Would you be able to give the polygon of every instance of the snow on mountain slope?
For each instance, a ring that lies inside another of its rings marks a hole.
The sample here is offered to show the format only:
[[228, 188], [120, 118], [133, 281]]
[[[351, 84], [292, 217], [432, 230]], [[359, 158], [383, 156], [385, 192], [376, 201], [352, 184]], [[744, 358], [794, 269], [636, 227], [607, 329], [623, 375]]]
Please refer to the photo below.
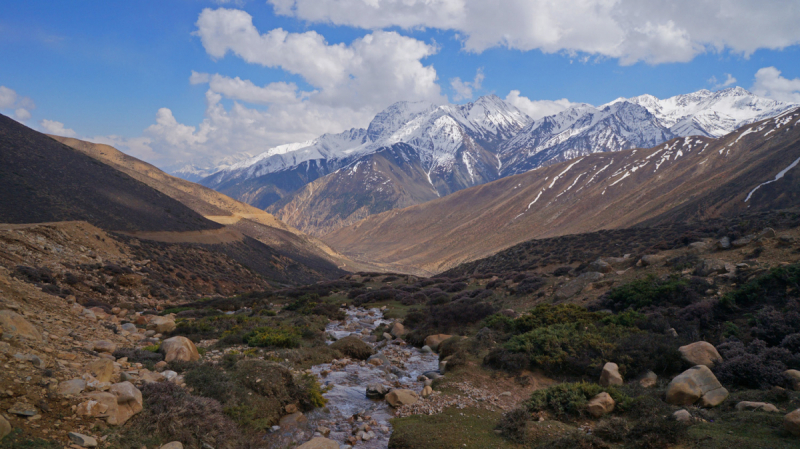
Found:
[[188, 164], [178, 164], [163, 168], [167, 173], [192, 182], [196, 182], [212, 174], [230, 167], [242, 161], [250, 159], [254, 156], [245, 152], [218, 158], [207, 158], [203, 160], [198, 160]]

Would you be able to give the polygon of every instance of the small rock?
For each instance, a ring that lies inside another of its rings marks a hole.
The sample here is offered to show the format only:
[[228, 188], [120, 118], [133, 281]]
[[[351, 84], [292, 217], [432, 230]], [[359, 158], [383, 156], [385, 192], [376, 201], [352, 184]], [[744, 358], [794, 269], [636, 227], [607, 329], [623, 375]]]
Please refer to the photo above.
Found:
[[651, 388], [657, 385], [658, 376], [654, 372], [648, 371], [639, 381], [640, 386], [644, 388]]
[[324, 437], [328, 437], [329, 436], [331, 431], [330, 428], [322, 426], [318, 426], [316, 430], [318, 432]]
[[752, 242], [752, 240], [751, 236], [747, 236], [733, 241], [732, 240], [731, 245], [735, 248], [740, 248], [746, 246]]
[[725, 250], [730, 249], [731, 245], [731, 243], [730, 238], [726, 236], [727, 237], [722, 237], [717, 243], [717, 248], [720, 249]]
[[385, 332], [382, 335], [382, 337], [386, 340], [392, 340], [393, 338], [394, 337], [390, 334]]
[[800, 408], [784, 416], [784, 427], [787, 431], [796, 436], [800, 436]]
[[602, 392], [592, 398], [587, 405], [587, 409], [592, 416], [598, 418], [613, 411], [615, 406], [615, 402], [609, 394], [605, 392]]
[[394, 322], [391, 327], [389, 331], [390, 335], [396, 338], [399, 338], [405, 335], [406, 331], [403, 325], [402, 324], [398, 322]]
[[116, 344], [106, 340], [95, 341], [92, 345], [92, 349], [97, 352], [104, 353], [112, 353], [117, 350]]
[[390, 387], [378, 383], [368, 384], [366, 391], [366, 397], [372, 399], [383, 399], [390, 390]]
[[175, 321], [171, 317], [163, 316], [153, 316], [147, 324], [147, 330], [153, 330], [157, 333], [165, 333], [170, 332], [176, 329], [176, 325]]
[[452, 337], [452, 335], [442, 334], [437, 334], [435, 335], [430, 335], [426, 337], [424, 342], [426, 346], [428, 346], [432, 351], [437, 351], [440, 344], [444, 341]]
[[673, 328], [669, 328], [666, 332], [666, 336], [667, 335], [671, 337], [677, 337], [678, 335], [677, 331]]
[[604, 365], [600, 378], [599, 384], [606, 387], [613, 385], [623, 385], [623, 380], [620, 374], [618, 369], [618, 365], [614, 363], [609, 362]]
[[768, 228], [764, 228], [759, 234], [758, 237], [761, 238], [773, 238], [776, 236], [776, 232], [773, 228], [767, 227]]
[[422, 391], [421, 394], [422, 397], [425, 398], [429, 397], [432, 393], [433, 391], [431, 386], [425, 386]]
[[80, 394], [86, 387], [86, 381], [77, 377], [76, 379], [60, 382], [57, 388], [56, 393], [62, 396], [72, 396]]
[[659, 255], [643, 255], [640, 260], [642, 266], [654, 266], [664, 262], [666, 257]]
[[90, 373], [100, 382], [108, 382], [112, 379], [114, 372], [114, 366], [113, 362], [107, 359], [102, 358], [92, 361], [85, 369]]
[[800, 371], [791, 369], [784, 372], [784, 375], [789, 378], [792, 386], [792, 389], [796, 391], [800, 391]]
[[160, 449], [184, 449], [184, 447], [182, 443], [178, 441], [173, 441], [161, 446], [160, 445]]
[[137, 332], [137, 328], [135, 324], [131, 323], [126, 323], [121, 326], [122, 331], [123, 330], [131, 333], [135, 333]]
[[692, 421], [692, 417], [690, 413], [686, 410], [684, 408], [673, 413], [673, 416], [677, 421], [685, 423], [689, 423]]
[[22, 402], [16, 402], [9, 410], [8, 408], [8, 413], [21, 416], [34, 416], [38, 414], [38, 410], [34, 407], [26, 403]]
[[5, 437], [11, 433], [12, 428], [9, 422], [1, 415], [0, 416], [0, 442]]
[[300, 412], [296, 412], [282, 417], [279, 422], [281, 429], [285, 429], [294, 428], [303, 423], [308, 421], [304, 414]]
[[74, 443], [81, 447], [97, 447], [98, 444], [96, 439], [90, 436], [89, 436], [74, 432], [69, 432], [68, 436]]
[[743, 401], [738, 403], [737, 403], [735, 407], [737, 411], [753, 411], [760, 410], [766, 412], [780, 412], [773, 404], [762, 402], [757, 402]]
[[430, 346], [424, 345], [420, 350], [420, 352], [424, 354], [430, 353], [434, 352], [433, 351]]
[[391, 406], [396, 408], [404, 405], [415, 404], [418, 400], [418, 395], [414, 391], [406, 389], [395, 389], [390, 392], [385, 396], [386, 400]]
[[603, 273], [609, 273], [613, 271], [613, 267], [608, 263], [604, 259], [599, 258], [593, 262], [589, 264], [588, 269], [589, 271]]
[[322, 437], [316, 437], [296, 448], [299, 449], [340, 449], [339, 445], [336, 441], [332, 440]]

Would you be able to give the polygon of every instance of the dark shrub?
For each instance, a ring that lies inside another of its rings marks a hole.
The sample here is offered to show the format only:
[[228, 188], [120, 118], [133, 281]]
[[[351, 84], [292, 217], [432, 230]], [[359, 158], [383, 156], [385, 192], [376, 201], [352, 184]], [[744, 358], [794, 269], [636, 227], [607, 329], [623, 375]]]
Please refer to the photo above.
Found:
[[368, 344], [357, 337], [351, 335], [338, 340], [330, 345], [330, 348], [339, 351], [348, 357], [360, 360], [365, 360], [375, 353], [374, 349]]
[[674, 337], [646, 332], [633, 334], [621, 340], [618, 344], [611, 359], [618, 363], [623, 376], [630, 377], [641, 374], [649, 370], [661, 375], [672, 374], [680, 371], [683, 363], [681, 355], [678, 350], [679, 344]]
[[800, 287], [800, 264], [792, 264], [771, 269], [768, 273], [748, 282], [736, 290], [725, 295], [722, 301], [723, 305], [730, 307], [735, 306], [746, 307], [758, 304], [771, 304], [781, 307], [789, 297], [797, 297], [797, 292]]
[[701, 278], [693, 278], [689, 280], [673, 276], [666, 279], [658, 279], [651, 275], [645, 278], [638, 279], [627, 284], [614, 288], [604, 295], [600, 302], [603, 307], [618, 311], [624, 310], [630, 307], [639, 309], [653, 305], [658, 306], [675, 305], [683, 307], [693, 303], [699, 301], [704, 293], [711, 285]]
[[433, 306], [429, 308], [429, 313], [427, 323], [428, 328], [436, 330], [440, 332], [450, 332], [452, 328], [460, 327], [478, 322], [495, 312], [496, 308], [491, 304], [479, 300], [474, 298], [464, 298], [439, 306]]
[[529, 366], [530, 360], [527, 354], [511, 352], [503, 348], [495, 348], [488, 353], [484, 358], [483, 363], [488, 366], [495, 369], [500, 369], [505, 371], [514, 372], [521, 371]]
[[769, 349], [765, 342], [760, 340], [755, 340], [746, 346], [738, 340], [732, 339], [716, 346], [724, 360], [712, 369], [722, 384], [727, 385], [735, 385], [747, 388], [754, 388], [767, 389], [777, 385], [783, 385], [785, 381], [783, 373], [787, 368], [786, 361], [795, 359], [793, 355], [786, 349], [774, 347]]
[[565, 266], [557, 268], [553, 272], [553, 276], [558, 277], [567, 275], [572, 271], [572, 267], [570, 266]]
[[765, 341], [770, 345], [779, 345], [788, 335], [796, 333], [800, 330], [800, 305], [797, 300], [792, 299], [788, 301], [784, 310], [777, 310], [771, 306], [767, 306], [761, 309], [755, 316], [755, 325], [751, 331], [754, 337], [758, 338]]
[[537, 306], [525, 314], [513, 321], [513, 332], [518, 334], [528, 332], [535, 329], [556, 324], [577, 323], [588, 324], [596, 322], [606, 315], [594, 312], [590, 312], [582, 306], [570, 304], [551, 305], [547, 304]]
[[163, 360], [165, 358], [162, 354], [155, 352], [132, 348], [119, 348], [113, 354], [116, 359], [127, 357], [129, 363], [142, 363], [147, 365], [151, 365]]
[[525, 430], [527, 421], [531, 419], [531, 414], [525, 407], [520, 407], [506, 413], [505, 413], [498, 424], [497, 430], [501, 431], [506, 438], [518, 443], [524, 443], [526, 439], [526, 435]]
[[549, 411], [560, 417], [579, 417], [586, 416], [586, 406], [591, 398], [602, 392], [608, 393], [616, 402], [615, 412], [628, 410], [632, 403], [632, 399], [614, 387], [603, 387], [599, 385], [585, 382], [563, 383], [533, 392], [529, 400], [523, 404], [532, 412]]

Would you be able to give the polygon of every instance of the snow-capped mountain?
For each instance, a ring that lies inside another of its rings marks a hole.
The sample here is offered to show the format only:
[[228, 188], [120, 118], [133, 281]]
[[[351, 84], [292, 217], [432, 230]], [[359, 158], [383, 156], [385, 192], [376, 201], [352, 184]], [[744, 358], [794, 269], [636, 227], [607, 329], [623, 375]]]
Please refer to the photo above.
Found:
[[218, 171], [226, 169], [235, 164], [245, 160], [252, 159], [254, 155], [245, 152], [223, 157], [213, 158], [207, 158], [204, 160], [198, 160], [193, 163], [179, 163], [165, 168], [165, 171], [170, 174], [189, 181], [196, 182]]

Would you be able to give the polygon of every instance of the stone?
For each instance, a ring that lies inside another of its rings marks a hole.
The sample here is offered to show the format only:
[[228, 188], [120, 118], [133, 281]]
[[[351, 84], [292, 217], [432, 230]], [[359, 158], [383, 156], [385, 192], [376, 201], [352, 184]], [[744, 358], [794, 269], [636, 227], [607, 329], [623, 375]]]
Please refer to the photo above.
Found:
[[9, 422], [1, 415], [0, 416], [0, 442], [4, 438], [11, 433], [12, 428]]
[[516, 318], [517, 314], [516, 313], [513, 309], [504, 309], [499, 312], [500, 315], [510, 318]]
[[184, 447], [182, 443], [178, 441], [173, 441], [159, 447], [161, 448], [158, 449], [184, 449]]
[[692, 405], [699, 401], [700, 406], [711, 407], [718, 405], [727, 398], [729, 393], [719, 382], [709, 368], [703, 365], [697, 365], [685, 371], [673, 379], [667, 387], [666, 400], [669, 403], [675, 405]]
[[425, 386], [421, 392], [421, 396], [424, 398], [426, 398], [430, 396], [433, 392], [433, 391], [431, 386]]
[[316, 437], [296, 448], [299, 449], [340, 449], [339, 443], [333, 440], [323, 437]]
[[396, 321], [392, 324], [392, 325], [389, 331], [389, 334], [396, 338], [399, 338], [406, 334], [406, 330], [402, 324]]
[[432, 353], [433, 351], [430, 346], [424, 345], [420, 350], [421, 353], [425, 354]]
[[800, 391], [800, 371], [791, 369], [784, 372], [784, 375], [789, 378], [793, 390]]
[[386, 340], [390, 341], [393, 340], [394, 337], [390, 334], [385, 332], [382, 335], [383, 339]]
[[582, 274], [576, 278], [570, 281], [556, 291], [555, 295], [557, 299], [567, 299], [580, 293], [581, 292], [592, 283], [603, 279], [604, 275], [598, 272], [589, 271]]
[[23, 361], [28, 361], [37, 368], [42, 369], [46, 369], [46, 363], [37, 356], [32, 354], [26, 354], [18, 353], [14, 355], [15, 359]]
[[107, 422], [112, 425], [121, 425], [143, 409], [143, 400], [141, 391], [136, 388], [131, 382], [121, 382], [111, 386], [108, 392], [116, 397], [118, 411], [115, 417], [109, 416]]
[[149, 371], [140, 372], [139, 379], [145, 383], [149, 383], [162, 382], [166, 380], [165, 376], [160, 373]]
[[387, 356], [382, 353], [378, 353], [371, 356], [367, 359], [367, 362], [375, 366], [381, 366], [390, 367], [391, 363]]
[[78, 395], [83, 392], [86, 387], [86, 381], [77, 377], [76, 379], [60, 382], [56, 390], [56, 393], [61, 396], [71, 396]]
[[613, 267], [609, 263], [599, 257], [598, 259], [591, 263], [589, 265], [587, 269], [593, 272], [605, 273], [609, 273], [613, 271]]
[[16, 402], [9, 410], [8, 408], [8, 413], [20, 416], [34, 416], [38, 414], [38, 410], [33, 406], [24, 402]]
[[0, 327], [3, 330], [3, 334], [34, 340], [41, 340], [42, 336], [38, 329], [30, 323], [21, 315], [10, 310], [0, 310]]
[[776, 237], [776, 233], [774, 229], [769, 227], [767, 227], [762, 230], [758, 235], [759, 238], [774, 238]]
[[587, 409], [590, 414], [596, 418], [600, 418], [604, 415], [613, 411], [615, 406], [615, 402], [609, 394], [605, 392], [601, 392], [592, 398], [587, 405]]
[[92, 349], [97, 352], [104, 353], [108, 353], [110, 354], [117, 350], [116, 344], [106, 340], [99, 340], [92, 343]]
[[737, 411], [758, 411], [758, 410], [766, 412], [780, 412], [774, 405], [769, 403], [761, 402], [742, 401], [742, 402], [737, 403], [735, 407]]
[[787, 431], [796, 436], [800, 436], [800, 408], [784, 416], [784, 427]]
[[709, 244], [705, 242], [701, 241], [697, 241], [699, 242], [694, 242], [689, 244], [688, 246], [690, 250], [697, 253], [701, 253], [707, 251], [709, 248]]
[[686, 410], [684, 408], [673, 413], [673, 415], [674, 419], [680, 422], [684, 423], [688, 423], [692, 421], [692, 417], [690, 413]]
[[323, 426], [319, 426], [316, 430], [321, 435], [324, 437], [328, 437], [330, 435], [331, 429], [327, 427]]
[[730, 238], [726, 236], [727, 237], [722, 237], [717, 243], [717, 248], [722, 250], [726, 250], [731, 248], [731, 242]]
[[438, 351], [439, 345], [444, 341], [452, 337], [452, 335], [442, 334], [437, 334], [431, 335], [425, 338], [424, 344], [429, 347], [433, 352]]
[[138, 330], [135, 324], [131, 323], [126, 323], [121, 326], [122, 331], [123, 330], [132, 333], [136, 333]]
[[666, 332], [666, 335], [672, 337], [677, 337], [678, 335], [677, 331], [673, 328], [669, 328]]
[[724, 274], [732, 271], [736, 268], [732, 265], [722, 260], [714, 259], [703, 259], [696, 269], [697, 275], [702, 276], [709, 276], [717, 274]]
[[651, 388], [657, 385], [658, 376], [654, 372], [648, 371], [639, 381], [640, 386], [644, 388]]
[[661, 264], [665, 261], [665, 257], [660, 255], [643, 255], [640, 260], [642, 266], [653, 266]]
[[735, 248], [740, 248], [746, 246], [752, 242], [752, 237], [750, 236], [746, 236], [735, 240], [731, 242], [731, 245]]
[[404, 405], [408, 405], [413, 404], [417, 402], [419, 398], [416, 392], [406, 389], [395, 389], [390, 392], [385, 396], [386, 400], [391, 406], [396, 408]]
[[176, 324], [173, 318], [166, 316], [153, 316], [149, 321], [146, 326], [148, 330], [153, 330], [157, 333], [165, 333], [170, 332], [176, 329]]
[[160, 351], [164, 353], [166, 362], [177, 361], [181, 361], [188, 362], [200, 360], [200, 355], [196, 347], [192, 341], [185, 337], [180, 336], [176, 336], [163, 341], [160, 347]]
[[300, 412], [296, 412], [282, 417], [279, 422], [280, 428], [284, 429], [294, 428], [301, 424], [308, 421], [304, 414]]
[[114, 372], [114, 366], [113, 362], [108, 359], [101, 358], [93, 361], [86, 367], [86, 370], [94, 376], [98, 381], [103, 382], [110, 382], [113, 376]]
[[679, 352], [681, 353], [683, 360], [692, 365], [702, 365], [711, 368], [717, 363], [722, 362], [722, 358], [714, 346], [707, 342], [703, 341], [699, 341], [683, 346], [679, 347]]
[[599, 384], [605, 387], [613, 385], [623, 385], [623, 380], [621, 374], [620, 376], [618, 365], [614, 363], [609, 362], [604, 365], [600, 378]]
[[338, 340], [330, 345], [330, 348], [340, 351], [343, 354], [348, 357], [359, 360], [366, 360], [375, 353], [374, 349], [368, 344], [357, 337], [351, 335]]
[[383, 399], [390, 390], [388, 386], [378, 383], [372, 383], [367, 386], [366, 391], [366, 397], [372, 399]]
[[159, 372], [164, 371], [168, 365], [168, 363], [167, 362], [162, 360], [162, 361], [157, 362], [154, 366], [155, 370]]
[[97, 447], [98, 444], [96, 439], [90, 436], [89, 436], [74, 432], [71, 432], [67, 435], [72, 442], [81, 447]]

